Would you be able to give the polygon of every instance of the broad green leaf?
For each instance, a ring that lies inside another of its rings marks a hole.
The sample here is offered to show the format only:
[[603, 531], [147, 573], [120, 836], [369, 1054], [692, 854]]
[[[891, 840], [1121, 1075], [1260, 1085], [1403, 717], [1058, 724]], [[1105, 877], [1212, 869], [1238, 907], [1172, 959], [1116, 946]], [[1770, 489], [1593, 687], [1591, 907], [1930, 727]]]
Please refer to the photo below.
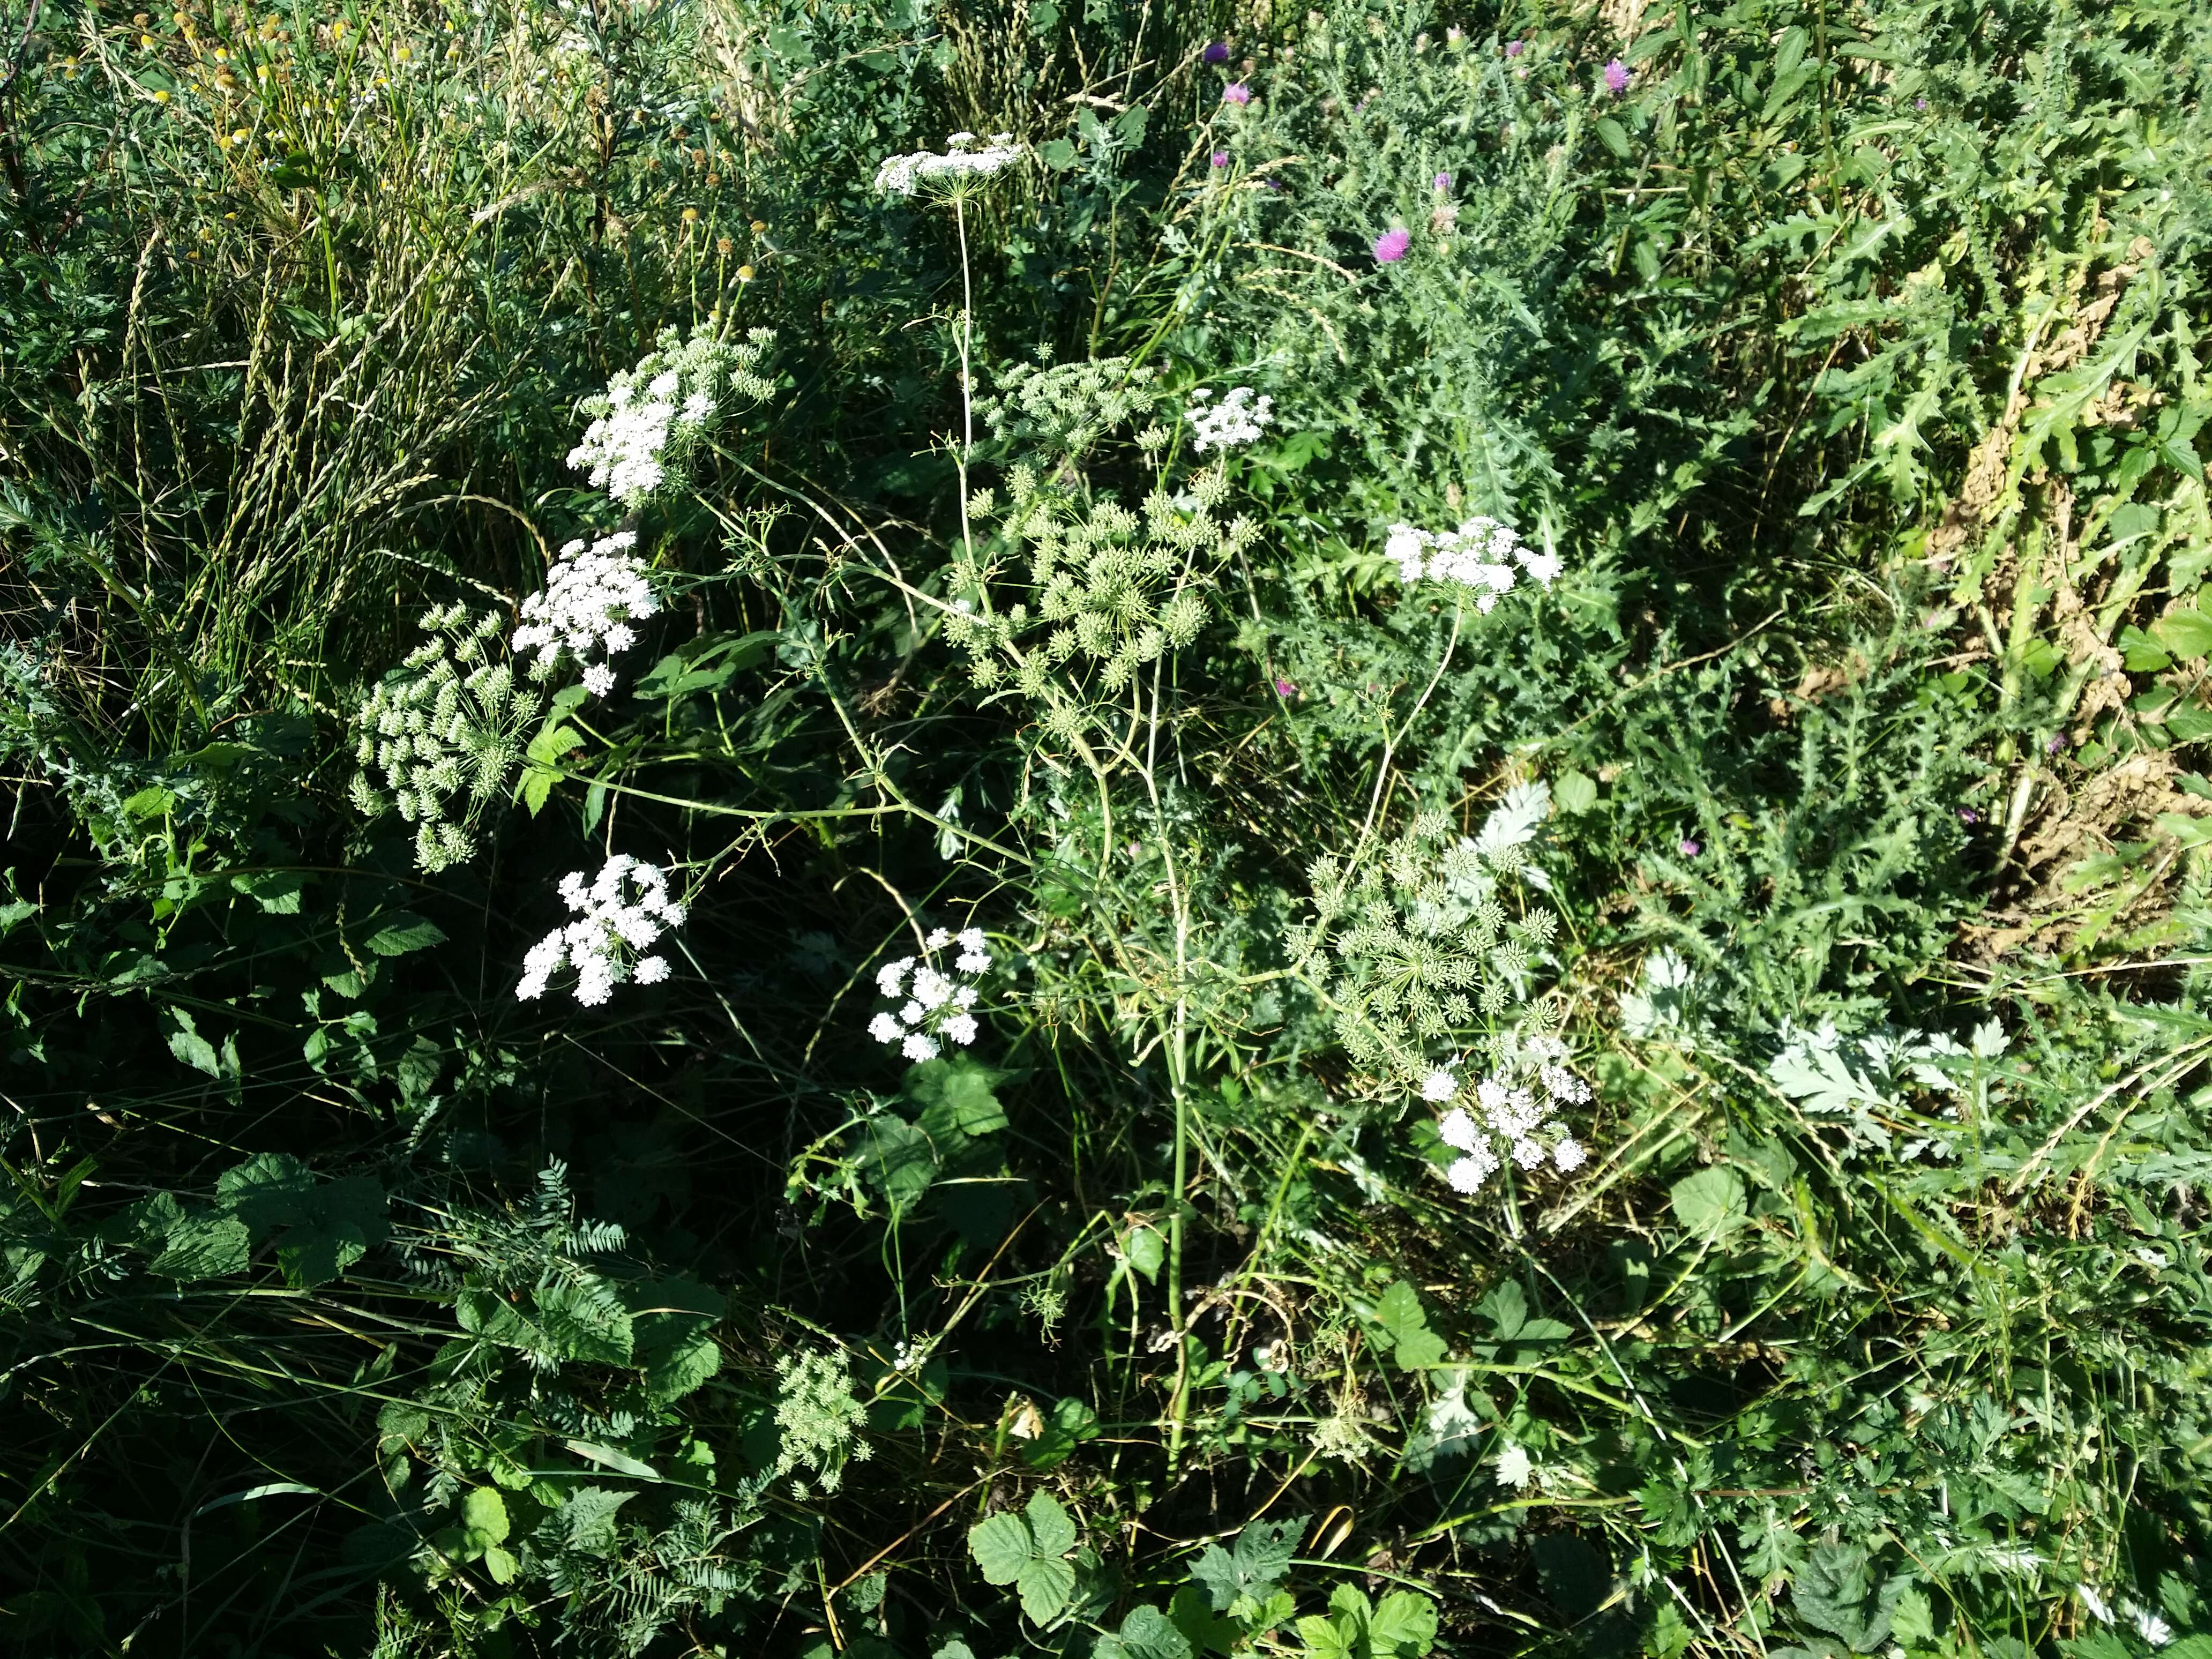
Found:
[[1509, 1279], [1501, 1280], [1476, 1304], [1474, 1311], [1490, 1323], [1494, 1339], [1500, 1341], [1510, 1340], [1519, 1334], [1527, 1320], [1527, 1302], [1518, 1281]]
[[994, 1089], [1008, 1076], [963, 1055], [922, 1061], [909, 1068], [902, 1091], [921, 1106], [921, 1126], [933, 1139], [985, 1135], [1006, 1127], [1006, 1120]]
[[1046, 1492], [1039, 1491], [1034, 1494], [1024, 1509], [1034, 1553], [1041, 1557], [1058, 1557], [1065, 1554], [1075, 1546], [1078, 1529], [1062, 1505]]
[[1102, 1638], [1094, 1651], [1095, 1659], [1191, 1659], [1196, 1648], [1174, 1620], [1153, 1606], [1138, 1606], [1126, 1616], [1118, 1632]]
[[1431, 1651], [1437, 1632], [1437, 1618], [1435, 1603], [1425, 1595], [1400, 1589], [1385, 1595], [1376, 1606], [1369, 1627], [1369, 1644], [1375, 1659], [1417, 1659]]
[[1312, 1614], [1297, 1619], [1294, 1626], [1310, 1659], [1361, 1659], [1358, 1653], [1358, 1631], [1348, 1623]]
[[407, 911], [383, 918], [381, 927], [365, 941], [368, 950], [380, 957], [394, 957], [427, 949], [445, 942], [447, 936], [435, 924]]
[[319, 1183], [300, 1161], [288, 1154], [264, 1153], [222, 1175], [217, 1184], [220, 1198], [246, 1225], [258, 1245], [274, 1241], [286, 1280], [298, 1288], [318, 1285], [337, 1276], [387, 1235], [386, 1196], [376, 1182], [367, 1176], [348, 1176]]
[[247, 1227], [234, 1217], [189, 1213], [180, 1216], [168, 1230], [161, 1252], [149, 1266], [150, 1273], [181, 1280], [204, 1279], [243, 1272], [249, 1263], [250, 1241]]
[[1408, 1281], [1401, 1279], [1394, 1283], [1376, 1303], [1373, 1317], [1395, 1344], [1424, 1329], [1426, 1317], [1417, 1292]]
[[559, 1524], [568, 1547], [603, 1559], [613, 1553], [618, 1536], [617, 1510], [636, 1496], [635, 1492], [587, 1486], [574, 1492], [559, 1511]]
[[988, 1583], [1000, 1586], [1013, 1584], [1033, 1557], [1032, 1537], [1028, 1525], [1022, 1516], [1008, 1510], [993, 1514], [969, 1529], [967, 1538], [969, 1553]]
[[1016, 1583], [1024, 1614], [1036, 1625], [1048, 1625], [1060, 1613], [1073, 1594], [1077, 1577], [1073, 1564], [1057, 1558], [1033, 1557], [1022, 1569]]
[[1693, 1237], [1718, 1240], [1743, 1224], [1747, 1218], [1747, 1194], [1741, 1177], [1733, 1170], [1723, 1166], [1713, 1166], [1696, 1172], [1673, 1183], [1669, 1190], [1672, 1207], [1678, 1220]]
[[1447, 1352], [1447, 1344], [1443, 1337], [1435, 1333], [1424, 1329], [1413, 1332], [1400, 1339], [1396, 1345], [1395, 1358], [1401, 1370], [1413, 1370], [1432, 1368], [1444, 1360]]
[[610, 1285], [595, 1279], [580, 1284], [561, 1279], [533, 1293], [538, 1321], [552, 1354], [560, 1359], [607, 1364], [629, 1364], [635, 1351], [632, 1318]]
[[510, 1522], [502, 1493], [494, 1487], [477, 1487], [471, 1490], [463, 1501], [461, 1518], [465, 1547], [471, 1553], [477, 1553], [494, 1545], [503, 1543], [509, 1535]]
[[860, 1131], [860, 1162], [864, 1178], [888, 1201], [902, 1210], [912, 1205], [927, 1189], [938, 1173], [938, 1160], [929, 1137], [921, 1129], [893, 1114], [885, 1111], [869, 1118]]
[[1132, 1267], [1149, 1282], [1155, 1281], [1165, 1259], [1165, 1242], [1158, 1231], [1146, 1224], [1132, 1224], [1122, 1241], [1123, 1252]]
[[1595, 808], [1599, 798], [1599, 790], [1595, 781], [1579, 770], [1571, 770], [1559, 778], [1553, 791], [1554, 799], [1560, 811], [1565, 814], [1577, 815]]
[[2212, 653], [2212, 616], [2191, 605], [2175, 611], [2154, 623], [2150, 630], [2160, 644], [2179, 659], [2193, 661]]
[[1215, 1610], [1226, 1610], [1240, 1595], [1261, 1599], [1278, 1584], [1287, 1571], [1306, 1525], [1307, 1516], [1296, 1516], [1277, 1521], [1259, 1520], [1246, 1524], [1227, 1552], [1218, 1545], [1209, 1545], [1191, 1568], [1191, 1578], [1206, 1589]]

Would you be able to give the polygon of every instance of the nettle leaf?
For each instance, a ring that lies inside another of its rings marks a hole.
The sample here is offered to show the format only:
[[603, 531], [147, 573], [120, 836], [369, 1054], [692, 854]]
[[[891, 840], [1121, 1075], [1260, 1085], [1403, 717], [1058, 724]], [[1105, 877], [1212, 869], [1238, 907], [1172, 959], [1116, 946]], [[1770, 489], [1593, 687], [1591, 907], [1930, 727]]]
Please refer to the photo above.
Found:
[[1215, 1610], [1226, 1610], [1241, 1595], [1262, 1600], [1286, 1574], [1307, 1522], [1307, 1516], [1297, 1516], [1278, 1521], [1260, 1520], [1249, 1523], [1237, 1535], [1231, 1550], [1225, 1552], [1218, 1544], [1209, 1545], [1191, 1568], [1191, 1578], [1206, 1589]]
[[1671, 1204], [1677, 1219], [1693, 1237], [1717, 1241], [1741, 1226], [1748, 1218], [1747, 1194], [1741, 1176], [1727, 1166], [1714, 1166], [1696, 1172], [1674, 1183], [1669, 1189]]

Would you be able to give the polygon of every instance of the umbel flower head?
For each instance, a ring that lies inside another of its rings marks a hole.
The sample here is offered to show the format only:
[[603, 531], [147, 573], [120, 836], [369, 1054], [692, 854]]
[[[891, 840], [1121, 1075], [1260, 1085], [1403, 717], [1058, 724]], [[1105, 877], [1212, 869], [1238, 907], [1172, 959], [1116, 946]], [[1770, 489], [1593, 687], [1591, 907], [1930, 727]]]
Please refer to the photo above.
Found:
[[580, 538], [565, 544], [549, 574], [546, 588], [523, 599], [520, 609], [525, 622], [514, 634], [511, 645], [518, 653], [537, 653], [530, 671], [533, 679], [550, 679], [565, 656], [584, 663], [583, 684], [596, 696], [611, 694], [617, 682], [612, 664], [589, 660], [599, 650], [611, 657], [635, 644], [637, 635], [631, 624], [657, 614], [660, 607], [650, 585], [644, 563], [633, 552], [637, 538], [627, 530], [602, 538], [588, 546]]
[[979, 149], [976, 134], [961, 131], [948, 137], [945, 154], [926, 151], [888, 156], [879, 164], [874, 185], [878, 192], [911, 198], [925, 186], [951, 192], [1010, 167], [1028, 154], [1027, 147], [1015, 143], [1011, 133], [995, 133]]
[[428, 610], [422, 623], [431, 637], [364, 697], [355, 715], [360, 767], [349, 792], [357, 810], [372, 819], [390, 806], [416, 829], [416, 860], [420, 869], [434, 873], [474, 854], [476, 820], [488, 804], [500, 797], [522, 756], [523, 735], [542, 714], [543, 694], [518, 680], [508, 661], [495, 659], [497, 636], [505, 622], [495, 610], [474, 617], [459, 603]]
[[1250, 387], [1238, 386], [1224, 393], [1218, 404], [1209, 404], [1210, 390], [1202, 387], [1194, 390], [1185, 416], [1193, 432], [1192, 450], [1201, 454], [1211, 449], [1226, 449], [1247, 446], [1257, 441], [1272, 419], [1272, 398], [1255, 394]]
[[1461, 1155], [1448, 1167], [1447, 1178], [1455, 1191], [1478, 1193], [1507, 1158], [1526, 1173], [1549, 1164], [1564, 1174], [1574, 1171], [1587, 1161], [1587, 1151], [1569, 1132], [1561, 1113], [1590, 1100], [1591, 1090], [1566, 1067], [1567, 1047], [1558, 1036], [1540, 1033], [1498, 1043], [1498, 1066], [1474, 1086], [1472, 1100], [1462, 1103], [1460, 1079], [1451, 1068], [1440, 1066], [1423, 1082], [1422, 1097], [1432, 1103], [1449, 1105], [1437, 1127], [1445, 1145]]
[[1478, 609], [1486, 614], [1517, 582], [1516, 566], [1541, 586], [1549, 586], [1562, 568], [1557, 556], [1528, 549], [1511, 528], [1482, 514], [1464, 520], [1455, 532], [1432, 532], [1401, 523], [1390, 526], [1385, 555], [1397, 565], [1401, 580], [1408, 586], [1425, 580], [1456, 583], [1476, 590]]
[[558, 884], [561, 897], [579, 919], [551, 932], [528, 952], [516, 995], [531, 1001], [544, 994], [553, 975], [567, 966], [576, 971], [575, 1000], [587, 1006], [606, 1003], [614, 986], [629, 979], [647, 986], [666, 980], [671, 970], [665, 957], [643, 954], [665, 932], [683, 923], [685, 907], [669, 894], [666, 874], [651, 864], [619, 854], [611, 856], [588, 887], [582, 872], [571, 872]]
[[605, 393], [585, 401], [584, 410], [596, 416], [568, 461], [627, 510], [635, 512], [652, 495], [679, 479], [686, 456], [717, 419], [726, 391], [735, 391], [759, 402], [773, 395], [774, 386], [757, 369], [775, 337], [772, 329], [753, 329], [741, 345], [721, 343], [703, 324], [686, 343], [673, 328], [662, 331], [654, 349], [632, 369], [614, 375]]
[[[988, 970], [993, 962], [983, 930], [971, 927], [956, 934], [940, 927], [927, 936], [924, 957], [905, 957], [884, 965], [876, 975], [880, 994], [900, 1006], [877, 1012], [868, 1030], [881, 1044], [898, 1046], [907, 1059], [918, 1062], [937, 1058], [945, 1042], [964, 1047], [972, 1044], [980, 1028], [973, 1012], [980, 994], [972, 981]], [[957, 945], [958, 951], [948, 974], [936, 966], [936, 954]]]

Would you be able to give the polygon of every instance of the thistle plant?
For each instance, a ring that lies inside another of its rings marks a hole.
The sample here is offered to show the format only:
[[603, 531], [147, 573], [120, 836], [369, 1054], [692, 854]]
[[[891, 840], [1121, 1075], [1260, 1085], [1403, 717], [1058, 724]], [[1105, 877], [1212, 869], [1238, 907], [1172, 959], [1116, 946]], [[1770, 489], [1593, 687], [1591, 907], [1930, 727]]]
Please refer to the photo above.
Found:
[[432, 607], [421, 620], [430, 636], [362, 701], [356, 715], [357, 773], [350, 784], [350, 799], [365, 817], [374, 818], [390, 807], [416, 828], [416, 860], [420, 869], [433, 873], [473, 856], [477, 825], [486, 808], [501, 795], [521, 759], [525, 732], [539, 719], [544, 702], [538, 689], [519, 683], [510, 664], [500, 659], [498, 640], [505, 622], [495, 610], [471, 617], [465, 604]]

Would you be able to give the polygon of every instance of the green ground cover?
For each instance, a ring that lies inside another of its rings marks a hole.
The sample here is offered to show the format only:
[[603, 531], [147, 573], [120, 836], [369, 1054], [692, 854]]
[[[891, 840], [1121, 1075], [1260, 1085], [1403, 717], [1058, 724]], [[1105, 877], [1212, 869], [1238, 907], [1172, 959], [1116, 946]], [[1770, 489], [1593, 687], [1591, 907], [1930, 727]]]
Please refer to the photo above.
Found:
[[1478, 6], [1158, 0], [349, 0], [331, 6], [13, 0], [0, 41], [0, 1644], [27, 1654], [1416, 1659], [1492, 1653], [1810, 1659], [2212, 1659], [2212, 1294], [2203, 1226], [2212, 1169], [2212, 530], [2205, 486], [2212, 13], [2186, 0], [1512, 0]]

